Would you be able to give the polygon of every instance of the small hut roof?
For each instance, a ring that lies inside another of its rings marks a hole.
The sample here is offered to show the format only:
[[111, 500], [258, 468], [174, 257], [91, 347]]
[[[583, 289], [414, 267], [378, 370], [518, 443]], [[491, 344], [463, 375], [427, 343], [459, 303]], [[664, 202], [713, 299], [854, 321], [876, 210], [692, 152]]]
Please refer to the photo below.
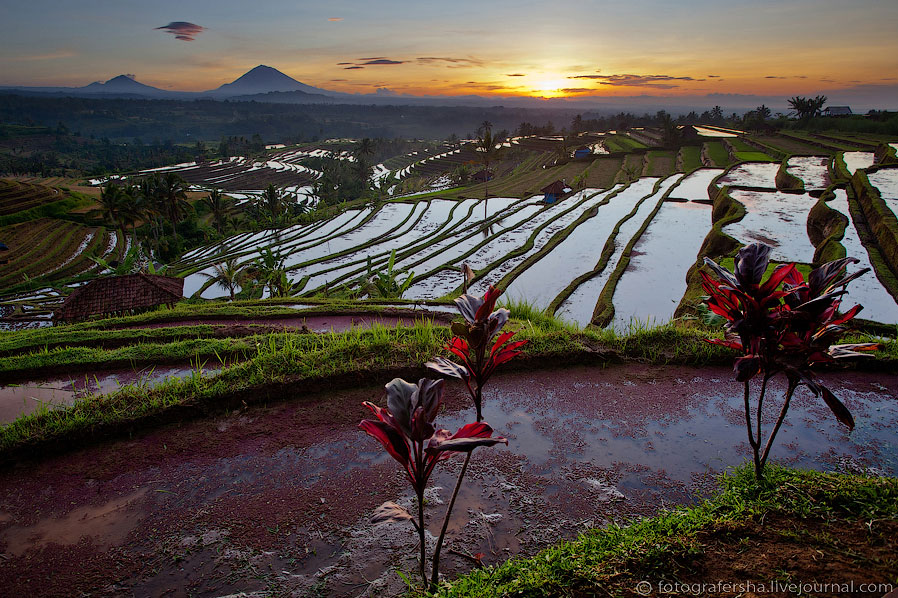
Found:
[[69, 321], [83, 319], [93, 315], [114, 313], [175, 303], [183, 297], [184, 279], [171, 277], [138, 273], [129, 275], [98, 278], [78, 288], [67, 297], [60, 308], [54, 314], [55, 318]]
[[546, 194], [562, 195], [567, 187], [561, 180], [556, 180], [540, 190], [541, 193]]

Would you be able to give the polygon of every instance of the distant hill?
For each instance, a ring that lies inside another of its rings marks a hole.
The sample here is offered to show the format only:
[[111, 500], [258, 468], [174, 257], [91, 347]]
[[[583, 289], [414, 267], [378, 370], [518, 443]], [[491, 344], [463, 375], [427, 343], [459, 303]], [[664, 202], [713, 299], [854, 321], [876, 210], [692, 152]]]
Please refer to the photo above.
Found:
[[327, 96], [335, 94], [334, 92], [310, 86], [296, 80], [288, 76], [276, 69], [265, 65], [259, 65], [232, 82], [224, 84], [218, 88], [204, 93], [215, 97], [226, 97], [245, 96], [278, 92], [301, 92], [305, 94], [314, 94]]
[[83, 87], [74, 89], [77, 92], [95, 94], [123, 94], [147, 96], [153, 96], [168, 95], [167, 91], [144, 84], [137, 81], [133, 78], [126, 75], [119, 75], [105, 82], [95, 82]]

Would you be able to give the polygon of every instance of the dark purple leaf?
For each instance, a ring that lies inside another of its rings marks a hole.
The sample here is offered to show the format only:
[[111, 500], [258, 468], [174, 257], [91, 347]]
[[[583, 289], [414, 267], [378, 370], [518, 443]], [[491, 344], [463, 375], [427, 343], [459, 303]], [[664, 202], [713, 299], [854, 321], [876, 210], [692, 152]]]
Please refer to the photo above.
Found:
[[413, 400], [418, 389], [417, 385], [409, 383], [399, 378], [395, 378], [385, 386], [387, 397], [387, 407], [406, 436], [411, 436], [411, 417], [414, 407]]
[[739, 283], [741, 288], [745, 289], [750, 286], [755, 285], [759, 285], [766, 270], [769, 262], [770, 247], [762, 243], [753, 243], [740, 249], [735, 258], [734, 265], [734, 274]]
[[738, 358], [734, 361], [734, 371], [736, 374], [736, 381], [743, 382], [749, 380], [759, 372], [761, 367], [761, 360], [756, 354]]
[[821, 386], [823, 400], [831, 410], [839, 421], [844, 424], [849, 428], [849, 431], [853, 430], [855, 424], [852, 415], [842, 402], [830, 391], [825, 387]]
[[470, 372], [466, 368], [447, 359], [442, 357], [435, 357], [434, 360], [426, 363], [425, 367], [437, 373], [465, 380], [469, 380], [471, 376]]
[[808, 282], [812, 296], [818, 295], [826, 291], [836, 280], [847, 267], [850, 264], [855, 264], [859, 262], [858, 258], [846, 257], [829, 262], [811, 271], [808, 277]]
[[707, 266], [723, 281], [734, 287], [738, 285], [738, 282], [733, 273], [706, 257], [704, 259], [704, 264]]

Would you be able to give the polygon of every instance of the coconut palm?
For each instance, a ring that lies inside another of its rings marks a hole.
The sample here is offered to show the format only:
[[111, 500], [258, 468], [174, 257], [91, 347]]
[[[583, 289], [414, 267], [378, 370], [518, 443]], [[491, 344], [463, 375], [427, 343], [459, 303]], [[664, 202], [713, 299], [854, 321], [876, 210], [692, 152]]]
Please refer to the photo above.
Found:
[[169, 172], [156, 180], [155, 191], [163, 212], [172, 225], [174, 239], [177, 246], [177, 224], [186, 214], [191, 207], [187, 197], [187, 183], [177, 174]]
[[235, 298], [235, 289], [242, 287], [247, 277], [247, 273], [245, 269], [239, 265], [237, 257], [230, 257], [223, 262], [214, 265], [211, 273], [202, 272], [201, 274], [216, 285], [229, 291], [230, 299], [233, 302]]
[[98, 211], [103, 219], [111, 224], [115, 228], [123, 231], [123, 214], [125, 209], [126, 199], [125, 194], [122, 189], [118, 184], [111, 182], [104, 187], [101, 192]]
[[202, 198], [202, 202], [208, 207], [211, 215], [212, 222], [217, 232], [221, 234], [224, 227], [227, 223], [231, 206], [230, 203], [220, 190], [214, 188], [207, 197]]
[[287, 203], [287, 197], [285, 192], [272, 184], [269, 184], [257, 201], [257, 208], [262, 215], [274, 226], [281, 224], [287, 215], [289, 207]]
[[492, 134], [492, 124], [488, 121], [484, 121], [478, 129], [478, 137], [475, 150], [479, 153], [480, 160], [484, 168], [484, 179], [485, 183], [484, 200], [484, 219], [486, 219], [487, 211], [488, 189], [490, 174], [490, 164], [495, 157], [497, 141]]

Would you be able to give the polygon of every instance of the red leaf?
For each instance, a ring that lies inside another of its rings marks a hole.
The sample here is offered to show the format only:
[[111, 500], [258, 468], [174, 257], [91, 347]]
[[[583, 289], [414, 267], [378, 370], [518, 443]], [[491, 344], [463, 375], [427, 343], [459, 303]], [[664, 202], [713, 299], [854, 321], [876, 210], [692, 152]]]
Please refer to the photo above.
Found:
[[410, 451], [407, 443], [403, 435], [397, 430], [391, 426], [381, 421], [364, 420], [360, 422], [359, 427], [368, 434], [378, 440], [392, 457], [405, 467], [408, 468]]

